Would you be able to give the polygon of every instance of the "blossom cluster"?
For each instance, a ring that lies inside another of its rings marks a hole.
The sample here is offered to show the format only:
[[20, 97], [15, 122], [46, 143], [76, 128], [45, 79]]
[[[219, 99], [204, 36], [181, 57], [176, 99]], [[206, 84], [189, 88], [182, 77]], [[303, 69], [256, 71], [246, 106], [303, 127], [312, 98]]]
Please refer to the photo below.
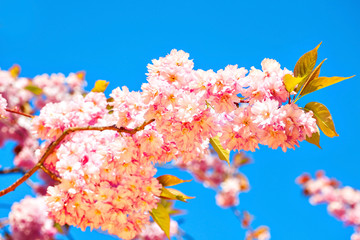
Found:
[[13, 114], [9, 114], [5, 112], [5, 108], [15, 109], [19, 109], [23, 111], [29, 111], [30, 107], [28, 103], [31, 99], [34, 94], [24, 88], [29, 84], [29, 80], [26, 78], [18, 78], [16, 72], [19, 67], [15, 66], [8, 71], [0, 69], [0, 83], [1, 105], [0, 115], [2, 116], [0, 123], [0, 129], [1, 133], [0, 138], [0, 146], [3, 146], [6, 141], [11, 139], [17, 142], [22, 147], [25, 140], [29, 138], [31, 134], [30, 135], [27, 129], [27, 126], [30, 126], [29, 121], [24, 117]]
[[[149, 223], [148, 211], [155, 208], [158, 200], [155, 196], [159, 196], [161, 186], [153, 176], [157, 170], [150, 164], [140, 163], [136, 158], [136, 153], [127, 152], [124, 143], [127, 139], [118, 138], [117, 133], [109, 132], [101, 133], [79, 133], [74, 135], [70, 141], [60, 147], [57, 151], [58, 160], [55, 166], [62, 180], [60, 184], [48, 188], [48, 194], [46, 200], [49, 206], [50, 214], [58, 223], [78, 226], [85, 230], [86, 227], [95, 228], [100, 228], [125, 239], [131, 239], [142, 229], [144, 225]], [[75, 151], [74, 147], [83, 146]]]
[[267, 226], [261, 226], [254, 230], [248, 230], [245, 240], [269, 240], [271, 237], [270, 232]]
[[297, 178], [297, 183], [301, 185], [305, 194], [311, 198], [309, 200], [312, 205], [315, 205], [323, 203], [327, 204], [327, 209], [330, 214], [347, 225], [353, 226], [356, 232], [351, 236], [351, 240], [360, 240], [360, 191], [349, 186], [341, 187], [339, 182], [337, 180], [328, 178], [322, 171], [316, 173], [316, 178], [311, 178], [311, 176], [307, 174], [304, 174]]
[[66, 77], [62, 73], [47, 75], [49, 74], [44, 74], [36, 76], [32, 79], [32, 84], [40, 89], [41, 89], [41, 93], [35, 100], [35, 104], [38, 109], [40, 109], [48, 103], [59, 102], [65, 100], [71, 100], [74, 95], [81, 95], [84, 91], [84, 87], [86, 86], [86, 82], [84, 81], [85, 73], [83, 72], [76, 73], [71, 73]]
[[[164, 232], [159, 226], [159, 225], [154, 222], [152, 222], [152, 223], [146, 226], [145, 227], [141, 233], [134, 239], [137, 240], [165, 240], [168, 238], [167, 237]], [[178, 224], [175, 220], [171, 219], [170, 222], [170, 237], [176, 236], [179, 235], [179, 229]]]
[[270, 239], [270, 231], [268, 227], [264, 226], [260, 226], [255, 229], [251, 229], [252, 216], [246, 211], [241, 212], [235, 208], [239, 203], [239, 195], [240, 193], [249, 191], [250, 187], [249, 181], [245, 175], [239, 171], [242, 166], [249, 164], [252, 160], [242, 152], [235, 154], [231, 162], [231, 165], [222, 160], [216, 155], [210, 151], [208, 155], [201, 159], [196, 159], [186, 162], [180, 161], [174, 162], [175, 165], [186, 170], [191, 174], [206, 187], [209, 187], [217, 191], [216, 197], [215, 197], [217, 205], [223, 208], [231, 208], [234, 212], [235, 216], [237, 216], [241, 222], [242, 229], [247, 229], [245, 239], [248, 240], [266, 240]]
[[16, 240], [26, 240], [30, 239], [39, 240], [52, 240], [57, 232], [57, 231], [54, 227], [54, 223], [52, 219], [48, 218], [47, 211], [47, 207], [45, 203], [44, 197], [37, 197], [35, 198], [27, 196], [18, 203], [14, 203], [11, 208], [11, 211], [9, 215], [9, 222], [12, 233], [11, 239]]
[[[219, 137], [222, 146], [230, 150], [255, 150], [261, 144], [274, 148], [281, 147], [284, 152], [318, 131], [312, 111], [306, 112], [293, 103], [287, 102], [290, 97], [283, 82], [284, 74], [292, 74], [288, 69], [281, 69], [280, 64], [274, 60], [266, 59], [261, 63], [262, 71], [254, 68], [249, 71], [236, 65], [230, 65], [220, 71], [194, 69], [194, 65], [188, 54], [182, 51], [172, 50], [170, 54], [148, 64], [147, 83], [142, 84], [141, 91], [131, 91], [126, 87], [114, 89], [107, 100], [103, 93], [93, 92], [85, 94], [82, 88], [84, 84], [83, 73], [71, 74], [66, 78], [63, 74], [41, 75], [31, 79], [19, 78], [16, 69], [0, 72], [0, 93], [6, 92], [3, 96], [10, 108], [23, 109], [29, 114], [40, 109], [40, 115], [29, 121], [21, 120], [25, 117], [9, 117], [1, 122], [1, 128], [6, 128], [1, 136], [0, 143], [6, 140], [3, 136], [18, 140], [19, 146], [16, 152], [15, 164], [24, 169], [29, 169], [48, 151], [55, 141], [56, 145], [43, 164], [45, 168], [62, 181], [58, 184], [48, 181], [46, 198], [49, 214], [57, 223], [77, 226], [81, 228], [100, 228], [125, 239], [134, 238], [149, 222], [149, 211], [156, 207], [162, 187], [154, 176], [156, 172], [154, 163], [164, 163], [175, 160], [192, 170], [210, 186], [220, 186], [217, 198], [218, 204], [224, 207], [238, 205], [238, 193], [249, 188], [247, 179], [234, 168], [227, 169], [208, 156], [209, 138]], [[33, 135], [43, 140], [41, 147]], [[73, 129], [69, 135], [63, 135], [68, 129]], [[5, 102], [0, 99], [1, 106], [5, 107]], [[133, 129], [134, 131], [119, 131], [122, 129]], [[61, 135], [65, 138], [57, 142]], [[84, 128], [77, 132], [76, 128]], [[214, 174], [209, 173], [214, 169]]]
[[[225, 147], [231, 150], [255, 150], [258, 144], [264, 144], [273, 148], [282, 147], [284, 152], [317, 131], [316, 124], [311, 112], [306, 113], [294, 104], [284, 104], [289, 97], [282, 80], [283, 76], [291, 71], [281, 69], [277, 61], [266, 59], [262, 62], [262, 70], [252, 69], [246, 77], [247, 69], [230, 66], [216, 72], [212, 71], [194, 70], [194, 65], [188, 54], [182, 51], [173, 50], [166, 57], [155, 60], [148, 67], [148, 83], [143, 84], [140, 92], [130, 91], [125, 87], [114, 89], [107, 100], [102, 93], [90, 93], [85, 96], [75, 95], [72, 100], [46, 104], [33, 122], [33, 130], [39, 138], [47, 140], [39, 155], [45, 151], [49, 143], [56, 140], [67, 128], [93, 126], [115, 126], [119, 128], [135, 128], [147, 121], [156, 120], [134, 134], [110, 132], [79, 132], [67, 136], [44, 164], [62, 179], [61, 183], [48, 189], [48, 203], [51, 215], [61, 224], [76, 225], [82, 227], [101, 228], [124, 238], [132, 238], [149, 219], [147, 212], [156, 206], [161, 187], [153, 177], [155, 173], [152, 164], [158, 162], [163, 163], [173, 160], [179, 160], [185, 163], [191, 160], [204, 158], [208, 154], [209, 138], [219, 136]], [[237, 196], [244, 184], [247, 189], [247, 178], [239, 173], [221, 180], [221, 190], [218, 197], [218, 203], [223, 206], [236, 205]], [[126, 196], [130, 194], [132, 198], [123, 202], [120, 208], [114, 198], [121, 193]], [[87, 211], [94, 203], [97, 207], [92, 211]], [[136, 211], [136, 206], [142, 206], [141, 211]], [[115, 222], [115, 216], [123, 216]], [[101, 189], [106, 189], [107, 194], [103, 194]], [[84, 208], [79, 210], [78, 204]], [[100, 198], [104, 195], [106, 200]]]
[[18, 76], [20, 72], [20, 66], [15, 65], [8, 70], [0, 70], [0, 92], [7, 101], [9, 107], [16, 107], [14, 106], [20, 107], [31, 99], [33, 95], [30, 91], [26, 90], [26, 88], [30, 82], [29, 78], [19, 77]]
[[6, 111], [7, 103], [6, 99], [2, 97], [1, 93], [0, 96], [0, 117], [3, 118], [6, 116]]
[[[49, 207], [50, 215], [61, 225], [66, 224], [81, 227], [84, 231], [85, 227], [100, 228], [125, 239], [132, 239], [149, 221], [149, 211], [156, 207], [160, 193], [161, 186], [154, 177], [156, 170], [150, 161], [143, 161], [141, 157], [142, 152], [137, 143], [139, 136], [133, 136], [127, 133], [120, 134], [116, 131], [106, 130], [108, 131], [80, 131], [72, 134], [60, 144], [44, 164], [51, 171], [61, 177], [61, 183], [48, 188], [46, 200]], [[39, 137], [46, 140], [51, 141], [59, 137], [65, 129], [73, 127], [110, 125], [113, 115], [108, 115], [106, 107], [107, 101], [103, 93], [89, 93], [85, 97], [79, 96], [70, 102], [64, 102], [47, 104], [41, 111], [40, 116], [34, 119], [34, 127]], [[39, 156], [48, 148], [46, 143], [39, 152]]]
[[29, 169], [35, 165], [37, 160], [35, 154], [35, 150], [39, 148], [38, 140], [33, 135], [31, 131], [31, 122], [27, 117], [15, 114], [9, 114], [5, 111], [5, 107], [16, 111], [20, 111], [24, 113], [31, 114], [38, 111], [46, 104], [52, 102], [59, 102], [66, 99], [70, 100], [75, 96], [84, 93], [83, 87], [86, 85], [83, 72], [75, 73], [71, 73], [66, 77], [62, 74], [54, 74], [50, 75], [46, 74], [36, 76], [32, 79], [23, 77], [19, 77], [20, 69], [19, 65], [15, 65], [8, 70], [0, 70], [0, 116], [6, 117], [0, 120], [0, 128], [1, 132], [0, 139], [0, 147], [8, 140], [13, 140], [17, 142], [17, 146], [14, 150], [16, 154], [14, 161], [15, 166], [19, 167], [25, 170]]
[[249, 163], [250, 159], [243, 153], [239, 153], [234, 156], [231, 165], [219, 159], [219, 157], [213, 153], [210, 153], [201, 159], [196, 159], [186, 162], [180, 161], [174, 162], [175, 165], [186, 170], [192, 174], [198, 181], [202, 182], [205, 187], [209, 187], [217, 191], [216, 198], [216, 204], [224, 208], [235, 206], [239, 205], [239, 193], [248, 191], [250, 187], [247, 177], [239, 171], [239, 167]]
[[220, 135], [221, 141], [225, 147], [231, 150], [249, 150], [254, 151], [260, 143], [273, 148], [281, 147], [285, 152], [287, 148], [292, 148], [307, 137], [318, 131], [312, 112], [305, 112], [293, 103], [285, 104], [290, 95], [286, 90], [283, 81], [284, 75], [291, 73], [288, 69], [280, 69], [280, 64], [274, 60], [266, 59], [262, 62], [262, 70], [252, 69], [246, 77], [248, 70], [229, 65], [223, 70], [215, 71], [193, 70], [194, 65], [188, 54], [182, 51], [172, 50], [170, 54], [149, 64], [147, 76], [148, 83], [143, 84], [140, 92], [130, 92], [126, 87], [115, 89], [110, 96], [114, 99], [110, 104], [118, 118], [117, 126], [133, 127], [147, 120], [155, 118], [156, 122], [153, 126], [154, 133], [151, 134], [152, 146], [160, 150], [157, 155], [148, 157], [160, 161], [167, 161], [180, 158], [186, 161], [206, 155], [208, 147], [208, 139]]

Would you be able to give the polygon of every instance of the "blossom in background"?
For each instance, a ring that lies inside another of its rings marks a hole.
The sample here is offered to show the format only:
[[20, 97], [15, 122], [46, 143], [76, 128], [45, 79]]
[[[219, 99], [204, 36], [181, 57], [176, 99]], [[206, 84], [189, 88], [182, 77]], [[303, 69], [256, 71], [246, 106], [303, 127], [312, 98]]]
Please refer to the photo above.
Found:
[[4, 118], [6, 115], [6, 111], [7, 103], [6, 99], [3, 98], [1, 94], [0, 95], [0, 118]]
[[36, 240], [52, 240], [57, 232], [57, 231], [54, 227], [54, 222], [48, 215], [47, 207], [45, 203], [44, 197], [37, 197], [35, 198], [28, 196], [22, 200], [18, 203], [14, 203], [11, 208], [11, 212], [9, 214], [9, 222], [12, 235], [11, 236], [13, 240], [27, 240], [31, 239]]
[[335, 179], [331, 179], [327, 177], [323, 171], [318, 171], [315, 178], [311, 178], [309, 174], [304, 174], [298, 177], [296, 181], [302, 186], [304, 194], [309, 197], [309, 200], [312, 205], [316, 205], [322, 203], [327, 204], [327, 209], [330, 214], [347, 225], [354, 227], [355, 233], [351, 236], [351, 240], [355, 240], [360, 239], [360, 191], [349, 186], [341, 187], [340, 183]]
[[[164, 240], [168, 239], [163, 230], [154, 222], [153, 222], [148, 225], [146, 225], [144, 229], [142, 231], [136, 238], [136, 240]], [[170, 237], [172, 237], [178, 235], [179, 233], [178, 223], [175, 220], [171, 219], [170, 222]]]

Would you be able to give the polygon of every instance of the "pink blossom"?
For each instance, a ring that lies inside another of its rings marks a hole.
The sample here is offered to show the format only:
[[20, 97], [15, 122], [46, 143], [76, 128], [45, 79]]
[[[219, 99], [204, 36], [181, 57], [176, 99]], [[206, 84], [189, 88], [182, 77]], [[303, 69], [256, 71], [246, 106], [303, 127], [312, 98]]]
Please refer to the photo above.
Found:
[[[154, 177], [155, 172], [154, 163], [162, 163], [174, 160], [185, 166], [191, 165], [196, 177], [207, 185], [218, 189], [217, 202], [224, 207], [238, 205], [238, 193], [249, 189], [247, 178], [239, 173], [235, 166], [228, 168], [208, 157], [209, 138], [219, 136], [222, 145], [230, 150], [255, 150], [261, 143], [275, 149], [281, 147], [285, 152], [318, 131], [311, 111], [307, 113], [294, 104], [286, 104], [289, 96], [283, 83], [283, 76], [291, 73], [274, 60], [265, 59], [262, 63], [262, 71], [252, 68], [248, 76], [246, 70], [235, 65], [229, 65], [224, 70], [214, 71], [194, 70], [194, 65], [188, 54], [182, 51], [172, 50], [170, 54], [148, 65], [147, 83], [143, 84], [140, 91], [131, 91], [126, 87], [114, 89], [107, 100], [103, 93], [89, 93], [85, 96], [81, 95], [81, 76], [72, 74], [68, 78], [61, 74], [43, 75], [35, 77], [32, 83], [43, 89], [43, 93], [37, 99], [37, 106], [47, 103], [41, 110], [39, 116], [33, 119], [32, 131], [45, 142], [37, 151], [37, 159], [44, 153], [50, 142], [55, 140], [67, 129], [74, 127], [99, 126], [115, 126], [119, 128], [135, 128], [152, 119], [156, 120], [140, 131], [132, 135], [126, 133], [120, 134], [114, 131], [92, 131], [76, 132], [68, 135], [47, 159], [44, 165], [61, 179], [61, 184], [48, 187], [47, 201], [51, 215], [58, 223], [73, 225], [82, 228], [100, 228], [125, 239], [133, 238], [149, 221], [148, 211], [156, 206], [161, 186]], [[335, 195], [329, 193], [321, 195], [321, 201], [327, 201]], [[19, 159], [26, 159], [26, 147], [24, 153], [19, 155]], [[331, 209], [338, 215], [338, 208], [334, 205]]]
[[51, 216], [62, 225], [67, 224], [77, 226], [84, 230], [86, 227], [101, 229], [125, 239], [132, 239], [149, 221], [149, 216], [147, 212], [156, 206], [161, 186], [153, 176], [157, 170], [148, 162], [142, 162], [138, 161], [139, 152], [138, 148], [129, 148], [128, 142], [132, 141], [131, 137], [119, 137], [118, 133], [110, 131], [102, 132], [83, 132], [75, 133], [70, 140], [60, 146], [57, 152], [56, 170], [62, 179], [61, 183], [53, 187], [48, 188], [47, 202]]
[[221, 206], [221, 207], [225, 208], [238, 205], [239, 204], [238, 193], [239, 192], [231, 191], [221, 191], [217, 193], [216, 197], [216, 201], [217, 205]]
[[74, 73], [70, 73], [68, 77], [66, 77], [65, 81], [68, 85], [72, 91], [79, 92], [81, 92], [84, 86], [86, 86], [85, 76], [85, 72], [81, 71], [81, 72]]
[[360, 240], [360, 232], [356, 232], [352, 234], [351, 239], [352, 240]]
[[107, 113], [106, 106], [107, 104], [106, 99], [103, 93], [89, 93], [86, 97], [78, 96], [73, 97], [72, 101], [67, 101], [56, 103], [50, 103], [41, 109], [40, 115], [33, 119], [33, 130], [39, 138], [53, 140], [60, 136], [62, 132], [71, 127], [76, 127], [93, 125]]
[[[153, 222], [150, 224], [145, 226], [145, 227], [141, 233], [137, 236], [136, 240], [166, 240], [167, 238], [163, 230], [159, 227], [157, 223]], [[170, 222], [170, 237], [174, 236], [178, 234], [178, 223], [175, 221], [171, 219]]]
[[14, 164], [17, 166], [26, 170], [28, 170], [35, 166], [36, 162], [37, 164], [38, 159], [35, 154], [35, 152], [39, 146], [38, 142], [35, 138], [29, 137], [25, 140], [25, 141], [22, 146], [20, 144], [17, 148], [21, 149], [16, 155], [14, 159]]
[[5, 110], [7, 106], [7, 102], [6, 99], [3, 98], [1, 94], [0, 95], [0, 118], [2, 118], [6, 116], [7, 114], [6, 110]]
[[12, 239], [17, 240], [26, 240], [30, 239], [45, 240], [52, 240], [57, 231], [53, 226], [54, 222], [47, 216], [47, 208], [43, 197], [33, 198], [28, 196], [22, 200], [18, 203], [14, 203], [9, 214], [9, 218], [10, 228], [12, 232]]
[[251, 104], [255, 101], [262, 101], [268, 99], [276, 100], [280, 103], [285, 102], [289, 95], [283, 83], [283, 78], [285, 74], [291, 74], [291, 72], [285, 68], [284, 70], [281, 70], [279, 63], [274, 60], [270, 59], [264, 59], [261, 64], [262, 66], [262, 71], [252, 67], [250, 72], [246, 80], [249, 86], [243, 94], [244, 98], [249, 98]]
[[310, 203], [315, 204], [323, 203], [328, 204], [327, 208], [329, 213], [346, 224], [354, 226], [356, 232], [352, 235], [351, 239], [358, 239], [358, 230], [360, 226], [360, 199], [359, 197], [360, 191], [352, 188], [348, 186], [344, 187], [340, 187], [338, 182], [325, 176], [323, 172], [318, 172], [316, 178], [314, 179], [307, 175], [303, 175], [298, 178], [297, 182], [302, 185], [305, 194], [310, 196]]

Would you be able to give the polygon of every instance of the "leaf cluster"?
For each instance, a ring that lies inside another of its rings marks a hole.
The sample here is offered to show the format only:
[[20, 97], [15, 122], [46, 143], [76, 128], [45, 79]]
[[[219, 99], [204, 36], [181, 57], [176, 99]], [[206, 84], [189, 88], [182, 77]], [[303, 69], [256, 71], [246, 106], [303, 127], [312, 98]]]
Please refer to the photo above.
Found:
[[[301, 56], [294, 67], [293, 76], [289, 74], [285, 75], [283, 80], [286, 88], [290, 95], [293, 94], [294, 96], [292, 100], [294, 103], [304, 96], [311, 93], [334, 84], [353, 77], [355, 76], [347, 77], [320, 77], [320, 71], [325, 59], [317, 66], [315, 67], [317, 60], [318, 53], [317, 51], [321, 44], [320, 44], [310, 51]], [[338, 136], [329, 110], [322, 104], [318, 102], [309, 102], [303, 109], [306, 111], [312, 111], [314, 115], [313, 116], [316, 120], [317, 125], [327, 137], [333, 137]], [[311, 137], [307, 137], [307, 141], [314, 144], [320, 148], [320, 133], [318, 128], [318, 132], [314, 133]]]
[[175, 176], [171, 175], [161, 175], [157, 179], [162, 186], [160, 197], [162, 200], [158, 203], [157, 208], [152, 210], [150, 213], [153, 219], [164, 232], [166, 236], [170, 239], [170, 215], [181, 213], [181, 210], [173, 209], [171, 204], [167, 201], [163, 200], [178, 200], [184, 202], [188, 199], [192, 199], [195, 197], [190, 197], [184, 194], [177, 189], [169, 188], [165, 188], [165, 187], [177, 185], [185, 182], [189, 182], [192, 180], [182, 180]]

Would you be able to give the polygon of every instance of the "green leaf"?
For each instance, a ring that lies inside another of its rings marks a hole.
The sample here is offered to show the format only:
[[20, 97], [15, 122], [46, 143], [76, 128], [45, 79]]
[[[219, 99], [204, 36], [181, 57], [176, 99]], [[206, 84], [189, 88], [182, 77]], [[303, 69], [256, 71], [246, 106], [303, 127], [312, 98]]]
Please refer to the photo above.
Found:
[[64, 234], [64, 230], [60, 224], [55, 222], [53, 227], [57, 230], [58, 233], [63, 234]]
[[173, 209], [169, 211], [169, 215], [173, 216], [174, 215], [181, 215], [185, 214], [185, 211], [184, 211], [180, 209]]
[[320, 135], [319, 131], [315, 133], [313, 133], [311, 137], [306, 136], [306, 141], [310, 143], [315, 145], [321, 149], [322, 149], [320, 145]]
[[164, 187], [169, 186], [173, 186], [182, 183], [186, 182], [190, 182], [192, 180], [183, 180], [178, 178], [178, 177], [171, 175], [164, 175], [157, 177], [157, 179]]
[[193, 199], [195, 197], [191, 197], [186, 195], [179, 191], [175, 189], [169, 188], [162, 188], [162, 193], [161, 191], [160, 197], [163, 198], [173, 200], [178, 200], [184, 202], [188, 202], [185, 200], [189, 199]]
[[153, 219], [164, 232], [166, 236], [170, 239], [170, 217], [168, 212], [166, 208], [160, 203], [159, 203], [156, 209], [151, 209], [153, 210], [149, 212]]
[[307, 84], [307, 86], [303, 88], [302, 95], [304, 96], [308, 94], [318, 90], [329, 86], [347, 79], [354, 77], [355, 76], [350, 76], [352, 77], [318, 77], [313, 80]]
[[23, 89], [25, 89], [31, 92], [36, 95], [41, 95], [43, 91], [41, 91], [43, 90], [35, 85], [31, 84], [30, 84], [28, 85]]
[[175, 201], [170, 201], [162, 198], [160, 201], [160, 202], [168, 212], [170, 216], [173, 215], [178, 215], [186, 213], [182, 210], [173, 208], [174, 202]]
[[[305, 77], [304, 77], [302, 81], [295, 89], [296, 92], [300, 92], [299, 97], [304, 89], [308, 83], [319, 76], [320, 70], [323, 63], [326, 59], [324, 59], [316, 68]], [[301, 88], [301, 92], [300, 90]]]
[[8, 70], [11, 76], [16, 79], [20, 74], [21, 70], [21, 67], [19, 65], [15, 64]]
[[81, 80], [85, 80], [85, 78], [86, 72], [84, 71], [80, 71], [76, 73], [76, 76]]
[[107, 82], [104, 80], [97, 80], [95, 83], [95, 85], [93, 89], [92, 88], [91, 92], [104, 92], [109, 84], [109, 82]]
[[220, 159], [226, 161], [230, 166], [230, 161], [229, 159], [230, 155], [230, 151], [228, 150], [226, 150], [221, 146], [220, 141], [218, 136], [215, 137], [211, 138], [210, 139], [210, 143], [214, 149], [217, 153]]
[[309, 75], [305, 80], [303, 83], [301, 83], [297, 89], [298, 92], [301, 87], [302, 87], [302, 88], [299, 94], [299, 97], [304, 95], [302, 94], [304, 90], [311, 81], [312, 81], [319, 76], [321, 67], [324, 62], [327, 59], [324, 59]]
[[333, 122], [332, 117], [329, 111], [323, 104], [316, 102], [310, 102], [303, 108], [308, 111], [311, 110], [314, 114], [317, 124], [324, 134], [329, 137], [334, 137], [339, 135], [335, 132], [335, 127]]
[[303, 81], [305, 79], [302, 77], [293, 77], [292, 75], [288, 74], [286, 74], [283, 79], [286, 89], [289, 93], [293, 92], [296, 87], [297, 87], [299, 83]]
[[312, 71], [315, 66], [317, 59], [317, 51], [321, 44], [321, 42], [317, 47], [310, 51], [304, 54], [297, 62], [294, 69], [294, 76], [297, 77], [304, 77], [308, 75]]
[[162, 190], [161, 195], [160, 193], [160, 198], [174, 200], [178, 200], [176, 196], [177, 195], [175, 195], [168, 190], [168, 189], [163, 187]]
[[179, 200], [185, 202], [186, 202], [187, 199], [193, 199], [196, 197], [191, 197], [184, 194], [178, 190], [176, 189], [171, 188], [167, 188], [168, 191], [172, 193], [172, 194], [176, 196], [177, 200]]

